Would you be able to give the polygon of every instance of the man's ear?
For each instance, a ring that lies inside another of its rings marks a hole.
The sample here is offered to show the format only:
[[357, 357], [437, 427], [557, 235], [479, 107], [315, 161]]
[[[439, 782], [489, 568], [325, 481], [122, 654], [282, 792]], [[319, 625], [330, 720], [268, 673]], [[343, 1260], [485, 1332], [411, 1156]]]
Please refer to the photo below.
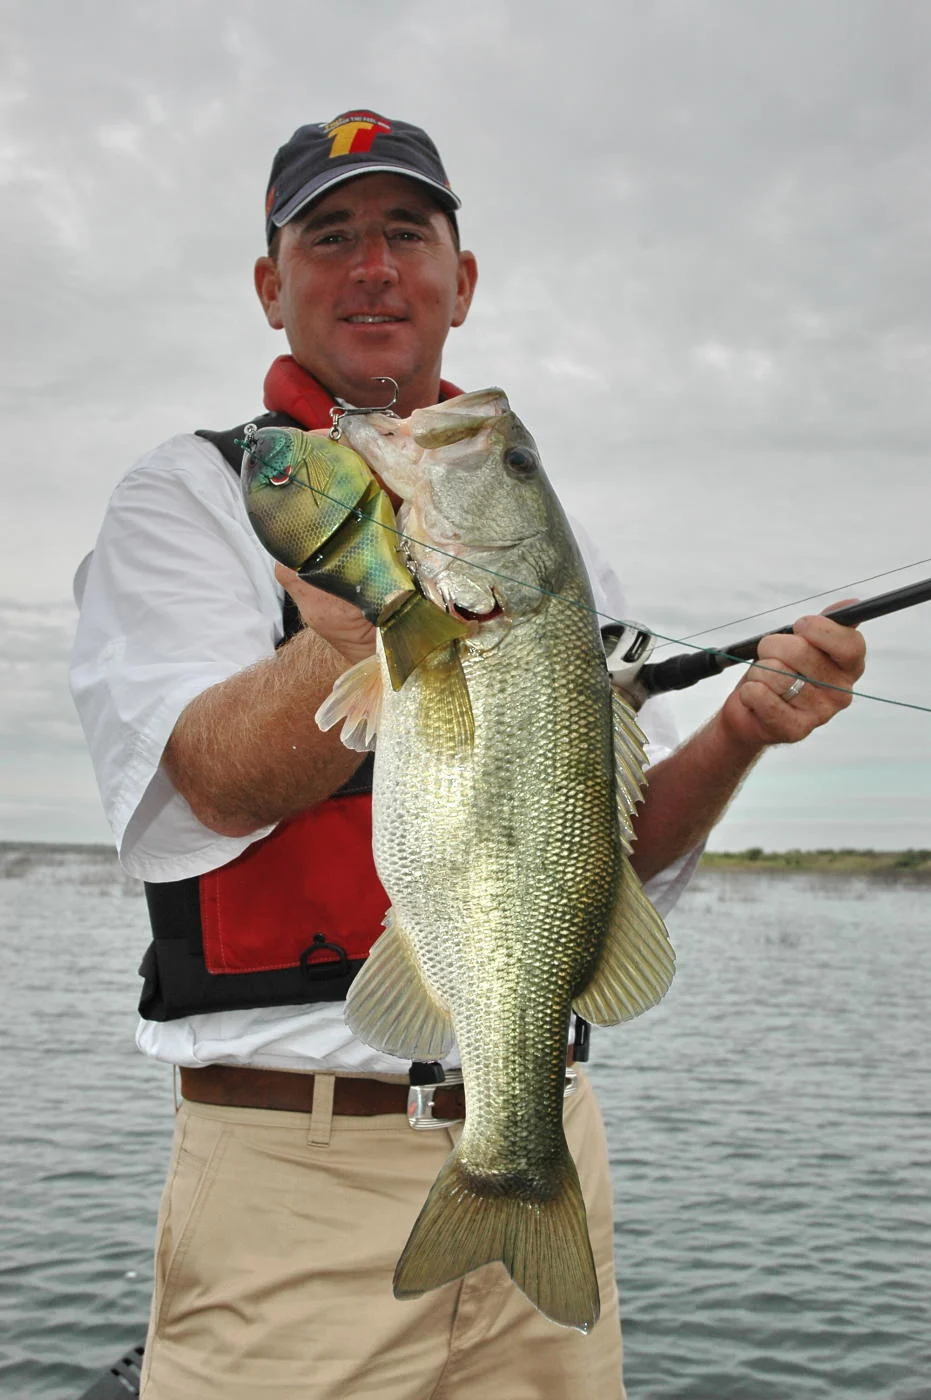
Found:
[[285, 328], [278, 303], [280, 284], [279, 272], [276, 260], [267, 254], [257, 259], [254, 270], [254, 282], [256, 291], [263, 308], [267, 320], [272, 329], [279, 330]]
[[456, 301], [451, 322], [452, 327], [460, 326], [465, 320], [474, 294], [478, 275], [477, 260], [472, 252], [464, 250], [459, 253], [459, 263]]

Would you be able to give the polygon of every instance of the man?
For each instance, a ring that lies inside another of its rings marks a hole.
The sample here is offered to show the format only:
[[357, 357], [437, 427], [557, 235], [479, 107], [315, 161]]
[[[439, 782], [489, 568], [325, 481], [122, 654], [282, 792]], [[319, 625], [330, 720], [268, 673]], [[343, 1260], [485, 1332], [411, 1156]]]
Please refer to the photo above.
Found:
[[[399, 1400], [623, 1395], [608, 1170], [598, 1114], [586, 1084], [566, 1101], [566, 1128], [586, 1197], [602, 1296], [602, 1318], [588, 1338], [542, 1319], [495, 1264], [412, 1302], [392, 1299], [390, 1273], [456, 1130], [412, 1133], [405, 1118], [406, 1067], [356, 1042], [343, 1023], [340, 998], [377, 931], [385, 901], [371, 864], [364, 768], [312, 716], [338, 676], [373, 649], [373, 632], [357, 610], [272, 567], [248, 527], [234, 474], [210, 441], [185, 435], [160, 447], [133, 468], [114, 493], [88, 575], [74, 659], [73, 686], [124, 865], [147, 882], [155, 939], [146, 960], [139, 1043], [144, 1051], [181, 1067], [182, 1106], [161, 1214], [143, 1396], [148, 1400], [248, 1400], [370, 1396]], [[275, 157], [266, 207], [269, 250], [255, 265], [256, 288], [270, 326], [284, 330], [292, 353], [273, 364], [265, 385], [266, 408], [306, 427], [326, 426], [334, 400], [361, 406], [383, 402], [382, 374], [398, 381], [400, 415], [458, 392], [440, 378], [445, 337], [468, 313], [477, 277], [475, 257], [459, 247], [454, 197], [434, 145], [420, 129], [366, 111], [299, 130]], [[703, 839], [755, 759], [768, 744], [798, 741], [844, 706], [864, 661], [860, 637], [824, 618], [808, 618], [760, 648], [769, 669], [752, 668], [708, 726], [674, 754], [663, 741], [663, 715], [653, 701], [641, 714], [656, 760], [639, 820], [635, 865], [660, 908], [671, 907]], [[306, 624], [282, 645], [282, 584]], [[595, 587], [598, 606], [617, 613], [622, 606], [610, 574]], [[436, 1115], [461, 1119], [462, 1102], [447, 1088], [436, 1096]], [[796, 672], [843, 689], [796, 684]]]

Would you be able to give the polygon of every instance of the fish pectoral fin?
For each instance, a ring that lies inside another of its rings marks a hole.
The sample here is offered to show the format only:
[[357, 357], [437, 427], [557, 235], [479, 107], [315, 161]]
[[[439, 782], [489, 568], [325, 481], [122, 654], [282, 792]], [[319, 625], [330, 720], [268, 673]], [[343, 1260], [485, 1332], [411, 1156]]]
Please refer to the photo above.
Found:
[[412, 592], [390, 601], [378, 621], [385, 658], [392, 686], [397, 691], [423, 659], [440, 647], [446, 645], [467, 634], [469, 629], [466, 623], [450, 615], [420, 593]]
[[372, 1048], [403, 1058], [427, 1060], [440, 1059], [450, 1051], [454, 1036], [449, 1010], [439, 1003], [425, 983], [408, 936], [400, 926], [393, 909], [389, 909], [385, 921], [385, 930], [375, 943], [368, 959], [350, 987], [346, 1005], [345, 1020], [350, 1029]]
[[333, 727], [342, 719], [341, 741], [346, 747], [358, 751], [374, 750], [377, 730], [380, 718], [383, 690], [380, 664], [376, 655], [372, 655], [352, 667], [337, 679], [330, 693], [317, 710], [315, 720], [320, 729], [326, 731]]
[[621, 862], [616, 898], [609, 919], [607, 933], [593, 976], [584, 990], [573, 1001], [573, 1011], [593, 1024], [610, 1025], [632, 1018], [658, 1003], [668, 989], [674, 974], [675, 956], [662, 919], [645, 894], [636, 874], [626, 859]]
[[544, 1315], [556, 1323], [588, 1333], [599, 1317], [600, 1301], [597, 1277], [588, 1231], [586, 1211], [576, 1168], [567, 1147], [543, 1190], [533, 1189], [539, 1184], [484, 1178], [468, 1170], [460, 1145], [455, 1148], [438, 1175], [397, 1264], [394, 1277], [394, 1295], [400, 1299], [415, 1297], [493, 1261], [501, 1261], [519, 1288]]
[[634, 838], [633, 818], [637, 803], [641, 801], [647, 783], [646, 770], [645, 740], [632, 708], [616, 692], [612, 690], [612, 720], [615, 774], [615, 792], [622, 845], [627, 853], [631, 851]]
[[425, 739], [432, 751], [446, 755], [469, 755], [474, 745], [474, 717], [468, 685], [459, 655], [458, 647], [454, 644], [442, 652], [437, 652], [425, 662], [418, 674], [421, 697], [419, 721]]

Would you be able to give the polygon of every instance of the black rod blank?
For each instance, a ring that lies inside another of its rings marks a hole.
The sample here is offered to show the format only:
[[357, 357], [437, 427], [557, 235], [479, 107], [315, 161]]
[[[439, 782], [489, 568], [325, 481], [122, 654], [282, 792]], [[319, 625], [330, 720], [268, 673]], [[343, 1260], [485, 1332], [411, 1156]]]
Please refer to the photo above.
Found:
[[[792, 632], [792, 623], [719, 650], [689, 652], [676, 655], [658, 663], [646, 663], [639, 672], [636, 679], [649, 695], [687, 688], [701, 680], [719, 674], [730, 666], [756, 659], [758, 645], [765, 635]], [[929, 578], [835, 610], [827, 614], [832, 620], [847, 626], [857, 626], [862, 622], [931, 600], [931, 578]]]

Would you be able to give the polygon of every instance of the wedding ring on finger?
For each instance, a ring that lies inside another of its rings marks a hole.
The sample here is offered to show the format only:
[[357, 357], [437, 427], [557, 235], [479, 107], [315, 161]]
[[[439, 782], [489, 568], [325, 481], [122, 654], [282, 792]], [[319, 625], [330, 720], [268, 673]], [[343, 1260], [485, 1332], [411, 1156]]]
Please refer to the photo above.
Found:
[[801, 677], [796, 677], [783, 693], [781, 697], [789, 703], [798, 696], [806, 685], [806, 681]]

